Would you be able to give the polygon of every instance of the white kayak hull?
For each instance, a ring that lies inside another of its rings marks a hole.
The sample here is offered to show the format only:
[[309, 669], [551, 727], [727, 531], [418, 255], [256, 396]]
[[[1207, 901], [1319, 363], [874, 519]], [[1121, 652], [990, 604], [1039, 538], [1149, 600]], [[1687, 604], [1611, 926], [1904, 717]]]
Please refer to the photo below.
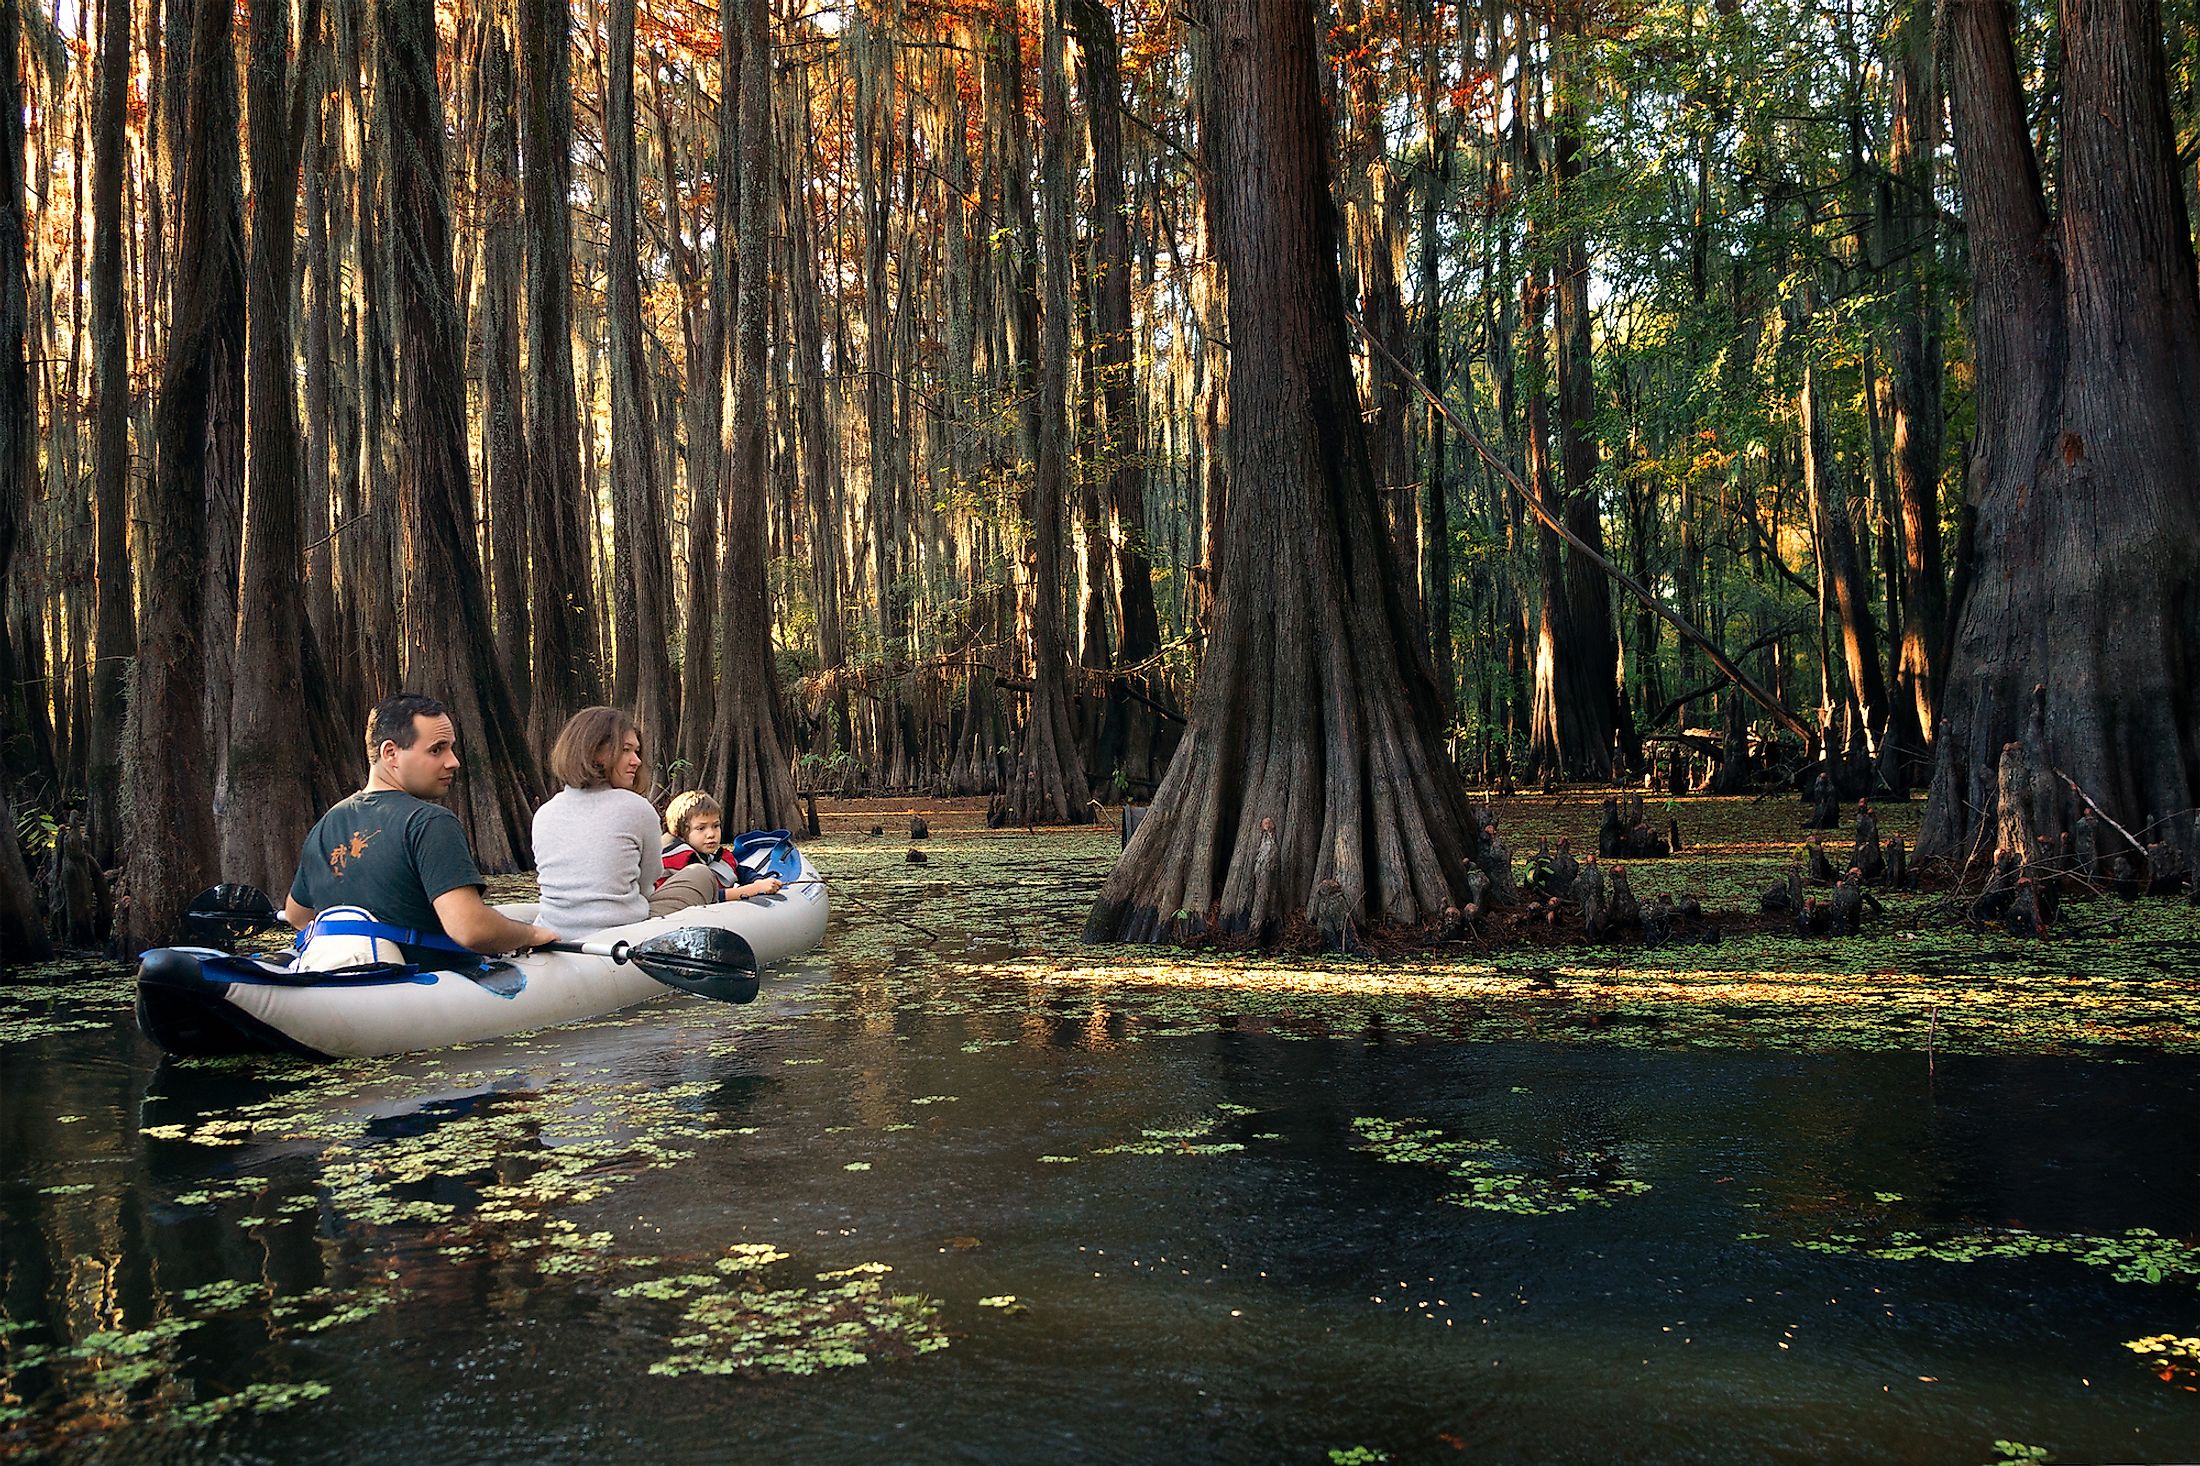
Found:
[[[147, 953], [139, 970], [139, 1024], [163, 1049], [179, 1054], [278, 1052], [320, 1057], [372, 1057], [481, 1041], [599, 1016], [671, 990], [632, 965], [578, 953], [540, 952], [514, 958], [485, 980], [479, 973], [423, 970], [389, 977], [306, 981], [271, 963], [203, 948], [171, 948]], [[708, 926], [730, 930], [744, 939], [762, 967], [816, 948], [822, 939], [828, 912], [826, 890], [806, 858], [789, 846], [781, 858], [795, 873], [778, 895], [698, 907], [586, 936], [586, 940], [640, 942], [678, 928]], [[521, 920], [533, 916], [531, 905], [499, 908]]]

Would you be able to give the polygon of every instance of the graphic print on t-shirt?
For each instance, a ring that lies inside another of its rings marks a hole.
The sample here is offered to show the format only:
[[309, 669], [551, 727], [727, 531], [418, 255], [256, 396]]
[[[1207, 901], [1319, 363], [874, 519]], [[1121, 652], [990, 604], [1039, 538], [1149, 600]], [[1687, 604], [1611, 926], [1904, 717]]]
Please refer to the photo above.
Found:
[[348, 862], [364, 855], [369, 845], [382, 831], [377, 830], [370, 832], [353, 831], [348, 842], [336, 845], [329, 851], [329, 864], [332, 875], [342, 877]]

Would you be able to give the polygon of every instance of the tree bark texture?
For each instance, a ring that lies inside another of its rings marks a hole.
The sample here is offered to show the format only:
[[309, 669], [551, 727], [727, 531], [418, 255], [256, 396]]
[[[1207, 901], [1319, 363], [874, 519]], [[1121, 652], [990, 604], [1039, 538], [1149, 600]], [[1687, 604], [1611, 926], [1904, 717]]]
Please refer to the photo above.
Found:
[[611, 462], [615, 557], [612, 583], [617, 637], [613, 699], [634, 713], [652, 747], [675, 736], [678, 688], [672, 676], [668, 640], [673, 618], [667, 525], [657, 459], [657, 436], [641, 315], [634, 90], [635, 0], [609, 0], [605, 130], [610, 229], [606, 288], [611, 382]]
[[[1420, 294], [1417, 323], [1422, 376], [1432, 391], [1444, 392], [1440, 222], [1449, 198], [1454, 161], [1454, 126], [1443, 110], [1443, 65], [1439, 46], [1424, 44], [1423, 122], [1430, 158], [1422, 180], [1418, 239]], [[1457, 695], [1452, 622], [1452, 529], [1447, 481], [1446, 429], [1442, 415], [1430, 406], [1425, 409], [1424, 452], [1421, 468], [1424, 605], [1433, 673], [1447, 722], [1455, 716]]]
[[93, 165], [94, 246], [91, 284], [96, 388], [95, 467], [97, 633], [89, 731], [88, 835], [94, 857], [104, 868], [112, 865], [121, 843], [119, 803], [122, 733], [127, 714], [127, 677], [136, 648], [135, 578], [128, 571], [131, 470], [129, 436], [130, 397], [122, 313], [121, 211], [132, 0], [101, 0], [101, 48]]
[[1939, 482], [1945, 434], [1940, 394], [1943, 366], [1934, 161], [1940, 139], [1940, 84], [1934, 68], [1931, 0], [1914, 0], [1902, 18], [1890, 122], [1889, 161], [1880, 210], [1886, 224], [1886, 257], [1894, 274], [1896, 308], [1886, 389], [1891, 427], [1891, 463], [1902, 545], [1898, 686], [1893, 690], [1897, 737], [1917, 740], [1913, 754], [1922, 760], [1936, 724], [1946, 639], [1947, 591], [1941, 533]]
[[2200, 420], [2192, 411], [2200, 376], [2200, 302], [2190, 224], [2170, 125], [2159, 5], [2152, 0], [2073, 0], [2061, 11], [2060, 216], [2047, 213], [2010, 35], [2010, 12], [2003, 0], [1950, 0], [1946, 21], [1949, 86], [1973, 267], [1978, 409], [1966, 498], [1968, 559], [1957, 575], [1968, 588], [1957, 609], [1921, 854], [1959, 854], [1992, 835], [2000, 756], [2031, 722], [2034, 688], [2042, 688], [2035, 775], [2053, 781], [2058, 825], [2075, 817], [2074, 797], [2056, 774], [2076, 780], [2105, 815], [2131, 829], [2194, 804], [2200, 789]]
[[380, 0], [380, 83], [387, 105], [390, 215], [398, 308], [400, 506], [407, 571], [404, 675], [408, 685], [446, 702], [459, 733], [464, 764], [446, 799], [465, 828], [478, 866], [489, 873], [530, 866], [531, 809], [540, 774], [494, 649], [494, 634], [477, 550], [464, 419], [465, 396], [446, 195], [443, 115], [437, 82], [434, 0]]
[[701, 319], [692, 333], [686, 400], [688, 508], [684, 570], [687, 608], [682, 657], [679, 734], [673, 746], [684, 784], [698, 779], [707, 760], [717, 709], [717, 604], [720, 594], [720, 495], [726, 460], [724, 424], [727, 335], [733, 313], [736, 285], [727, 228], [739, 199], [738, 127], [741, 26], [734, 6], [720, 10], [719, 95], [715, 109], [713, 221], [698, 277], [690, 283], [698, 298], [690, 310]]
[[[20, 126], [0, 126], [0, 589], [9, 585], [23, 513], [29, 502], [34, 463], [34, 430], [26, 349], [29, 325], [24, 198], [24, 135]], [[51, 949], [33, 899], [29, 875], [18, 843], [11, 770], [0, 763], [0, 903], [0, 962], [36, 961], [48, 955]], [[21, 15], [15, 4], [0, 6], [0, 115], [13, 120], [24, 115], [19, 73]], [[0, 661], [12, 662], [9, 627], [0, 623]], [[0, 666], [0, 673], [12, 674], [12, 666]], [[13, 713], [13, 696], [4, 705]]]
[[193, 8], [188, 58], [189, 83], [179, 144], [175, 315], [161, 381], [155, 440], [160, 446], [146, 507], [148, 600], [133, 674], [129, 726], [124, 739], [122, 812], [127, 903], [118, 926], [118, 944], [131, 953], [177, 938], [188, 900], [203, 888], [218, 846], [212, 803], [213, 764], [205, 720], [206, 667], [201, 657], [209, 479], [226, 470], [217, 452], [217, 414], [242, 395], [223, 380], [242, 371], [245, 288], [239, 220], [232, 208], [237, 192], [236, 74], [232, 45], [233, 7], [205, 3]]
[[[1613, 627], [1609, 587], [1594, 563], [1540, 534], [1543, 545], [1543, 609], [1535, 674], [1533, 742], [1542, 760], [1553, 760], [1568, 777], [1609, 779], [1615, 771], [1615, 742], [1621, 727], [1618, 647]], [[1552, 295], [1556, 312], [1556, 363], [1561, 517], [1569, 530], [1601, 555], [1604, 543], [1596, 480], [1600, 455], [1595, 423], [1595, 388], [1588, 289], [1589, 259], [1581, 223], [1568, 219], [1557, 243]], [[1575, 191], [1583, 169], [1578, 98], [1573, 77], [1560, 76], [1550, 175], [1562, 199]], [[1582, 44], [1577, 35], [1561, 34], [1552, 43], [1560, 51]]]
[[[304, 556], [303, 446], [297, 414], [290, 286], [295, 252], [300, 123], [293, 115], [287, 0], [256, 0], [251, 13], [249, 136], [255, 221], [247, 267], [247, 414], [252, 445], [241, 596], [250, 613], [240, 619], [228, 743], [219, 752], [217, 803], [223, 877], [272, 891], [287, 888], [302, 837], [318, 814], [316, 795], [336, 793], [317, 764], [327, 741], [308, 736], [332, 707], [317, 685], [310, 700], [304, 674], [309, 657], [317, 663], [300, 569]], [[305, 22], [317, 28], [319, 6], [308, 3]], [[301, 63], [315, 38], [301, 34]]]
[[482, 319], [483, 457], [489, 524], [489, 573], [497, 656], [507, 670], [517, 711], [525, 717], [532, 697], [528, 570], [532, 483], [527, 452], [520, 361], [520, 311], [523, 251], [517, 138], [514, 122], [517, 92], [511, 46], [502, 24], [493, 24], [485, 41], [483, 75], [485, 103], [481, 198], [484, 215]]
[[580, 431], [572, 356], [570, 203], [572, 140], [569, 7], [566, 0], [518, 0], [523, 112], [523, 217], [526, 233], [527, 457], [533, 491], [530, 501], [530, 625], [536, 651], [527, 725], [533, 746], [543, 752], [572, 712], [600, 700], [601, 687], [589, 549], [593, 511], [580, 478]]
[[[1137, 353], [1133, 332], [1132, 261], [1126, 220], [1121, 137], [1122, 91], [1119, 51], [1113, 16], [1099, 0], [1071, 0], [1068, 17], [1082, 57], [1081, 90], [1086, 102], [1095, 227], [1092, 325], [1099, 382], [1100, 436], [1097, 449], [1107, 482], [1108, 532], [1114, 549], [1115, 665], [1136, 670], [1160, 650], [1159, 620], [1154, 598], [1146, 502], [1148, 474], [1138, 402]], [[1159, 678], [1131, 670], [1128, 683], [1111, 687], [1108, 716], [1112, 732], [1102, 742], [1119, 750], [1115, 762], [1131, 795], [1146, 797], [1158, 781], [1168, 750], [1167, 734], [1155, 703], [1173, 709], [1174, 697]]]
[[1875, 740], [1883, 736], [1888, 726], [1888, 697], [1863, 562], [1859, 555], [1846, 489], [1835, 464], [1814, 362], [1806, 363], [1799, 398], [1804, 475], [1820, 557], [1822, 582], [1831, 593], [1849, 685], [1869, 735]]
[[1476, 825], [1443, 755], [1437, 697], [1398, 594], [1393, 549], [1362, 431], [1347, 342], [1328, 177], [1330, 139], [1315, 66], [1315, 12], [1291, 0], [1223, 0], [1212, 7], [1219, 104], [1207, 113], [1214, 183], [1223, 207], [1230, 297], [1231, 421], [1262, 426], [1236, 438], [1221, 598], [1182, 747], [1087, 921], [1088, 940], [1154, 940], [1219, 927], [1267, 936], [1333, 879], [1365, 925], [1413, 924], [1461, 898]]
[[[800, 184], [804, 170], [792, 165], [786, 171], [794, 185], [787, 200], [787, 228], [795, 267], [788, 272], [790, 304], [794, 320], [794, 385], [801, 456], [806, 531], [810, 549], [812, 593], [818, 624], [820, 670], [830, 676], [843, 665], [845, 656], [840, 589], [844, 556], [840, 509], [835, 499], [838, 436], [827, 405], [824, 342], [819, 306], [818, 257], [813, 249], [808, 192]], [[831, 721], [835, 752], [848, 753], [852, 737], [845, 689], [832, 693]], [[789, 106], [802, 109], [807, 134], [807, 95], [794, 99]], [[790, 164], [806, 162], [806, 150], [795, 154]]]
[[1390, 160], [1378, 72], [1379, 39], [1365, 31], [1370, 23], [1359, 0], [1341, 0], [1339, 13], [1345, 46], [1343, 93], [1348, 115], [1344, 189], [1348, 254], [1362, 323], [1391, 353], [1371, 352], [1365, 363], [1363, 405], [1371, 462], [1383, 495], [1395, 561], [1404, 576], [1400, 594], [1419, 616], [1419, 496], [1409, 431], [1416, 395], [1390, 360], [1407, 360], [1412, 352], [1402, 291], [1397, 276], [1397, 234], [1403, 194]]
[[1088, 823], [1093, 817], [1067, 688], [1068, 662], [1062, 634], [1063, 538], [1070, 465], [1067, 405], [1070, 310], [1068, 128], [1064, 46], [1058, 0], [1045, 0], [1041, 54], [1041, 146], [1038, 168], [1039, 218], [1032, 221], [1028, 204], [1017, 211], [1028, 257], [1035, 251], [1039, 270], [1022, 269], [1017, 311], [1028, 325], [1019, 335], [1039, 348], [1035, 388], [1023, 405], [1026, 441], [1036, 448], [1022, 507], [1029, 544], [1019, 559], [1031, 687], [1023, 734], [1006, 793], [1011, 824]]
[[799, 812], [793, 788], [783, 705], [773, 655], [766, 575], [770, 475], [767, 410], [768, 370], [767, 326], [773, 274], [768, 267], [776, 179], [773, 167], [772, 67], [768, 0], [728, 0], [737, 4], [741, 24], [738, 223], [739, 291], [731, 349], [732, 397], [729, 418], [732, 447], [724, 491], [724, 562], [721, 581], [719, 698], [706, 782], [721, 786], [725, 828], [729, 832], [792, 827]]

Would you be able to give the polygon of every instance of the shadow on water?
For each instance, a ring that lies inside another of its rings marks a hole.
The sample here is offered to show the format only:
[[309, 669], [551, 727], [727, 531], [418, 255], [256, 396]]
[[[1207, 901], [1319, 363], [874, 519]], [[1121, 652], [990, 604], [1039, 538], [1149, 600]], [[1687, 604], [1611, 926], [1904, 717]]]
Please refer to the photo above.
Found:
[[[1941, 1054], [1928, 1066], [1920, 1043], [1828, 1049], [1743, 1047], [1685, 1025], [1493, 1039], [1433, 998], [1331, 997], [1062, 979], [1062, 953], [1031, 933], [1090, 895], [1079, 881], [1013, 886], [1013, 942], [972, 944], [936, 887], [879, 871], [865, 903], [943, 931], [934, 945], [886, 921], [838, 918], [824, 955], [776, 975], [747, 1009], [667, 997], [597, 1022], [467, 1049], [345, 1064], [161, 1063], [128, 1025], [126, 974], [106, 968], [56, 989], [0, 988], [0, 1224], [7, 1235], [0, 1428], [8, 1445], [66, 1459], [388, 1460], [773, 1457], [788, 1460], [1773, 1460], [1992, 1461], [2005, 1440], [2074, 1460], [2200, 1457], [2192, 1336], [2200, 1309], [2200, 1063], [2186, 1055]], [[1008, 847], [1037, 870], [1044, 840]]]

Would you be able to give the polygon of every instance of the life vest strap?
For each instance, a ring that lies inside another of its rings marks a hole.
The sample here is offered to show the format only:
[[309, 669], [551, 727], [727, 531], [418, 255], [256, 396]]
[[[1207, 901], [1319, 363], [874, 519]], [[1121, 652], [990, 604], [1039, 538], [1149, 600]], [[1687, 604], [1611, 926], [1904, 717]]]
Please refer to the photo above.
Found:
[[300, 932], [294, 943], [294, 950], [302, 952], [310, 939], [319, 936], [358, 936], [389, 941], [402, 946], [459, 954], [478, 960], [479, 955], [441, 933], [404, 928], [377, 920], [352, 918], [329, 920], [317, 918]]

